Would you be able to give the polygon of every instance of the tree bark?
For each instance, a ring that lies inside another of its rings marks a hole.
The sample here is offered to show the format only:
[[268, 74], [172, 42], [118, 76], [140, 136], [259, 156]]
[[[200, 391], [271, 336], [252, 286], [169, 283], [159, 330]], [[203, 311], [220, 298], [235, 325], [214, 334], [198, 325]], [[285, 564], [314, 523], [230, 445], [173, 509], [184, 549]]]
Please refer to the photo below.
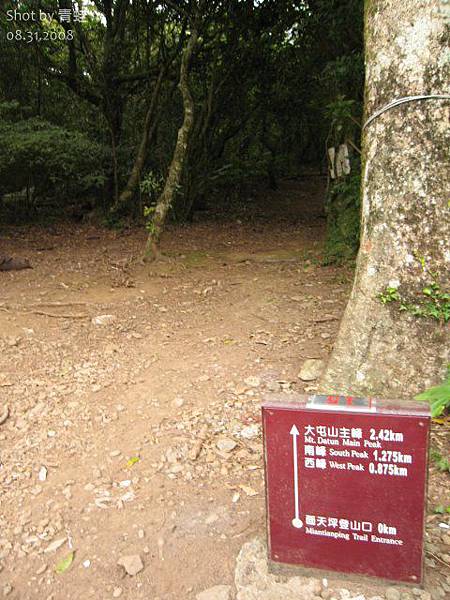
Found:
[[119, 189], [118, 182], [118, 169], [117, 146], [117, 131], [111, 125], [110, 129], [111, 149], [112, 173], [112, 187], [114, 203], [118, 201], [118, 190]]
[[154, 134], [157, 125], [156, 112], [159, 97], [165, 72], [163, 67], [160, 72], [152, 94], [149, 106], [146, 114], [142, 136], [141, 140], [132, 170], [125, 188], [120, 195], [117, 202], [112, 206], [112, 212], [115, 212], [130, 201], [139, 183], [146, 156], [148, 145]]
[[198, 39], [198, 31], [194, 25], [190, 37], [184, 50], [181, 61], [179, 86], [183, 100], [184, 117], [183, 122], [178, 131], [177, 141], [163, 190], [158, 200], [153, 217], [150, 223], [149, 233], [144, 255], [145, 261], [151, 261], [159, 258], [159, 244], [161, 235], [164, 228], [168, 212], [173, 203], [178, 188], [180, 184], [184, 165], [187, 154], [189, 137], [194, 124], [194, 102], [189, 87], [189, 72], [191, 59]]
[[[352, 293], [343, 318], [335, 346], [320, 385], [322, 392], [408, 398], [442, 379], [450, 356], [449, 324], [428, 318], [415, 316], [408, 310], [401, 311], [399, 300], [382, 304], [379, 297], [390, 286], [408, 303], [419, 303], [425, 287], [435, 280], [448, 292], [450, 269], [450, 250], [448, 192], [449, 102], [439, 100], [424, 100], [401, 105], [383, 113], [366, 128], [363, 138], [362, 226], [361, 241]], [[390, 101], [409, 95], [443, 94], [448, 92], [448, 61], [446, 57], [448, 41], [444, 0], [366, 0], [365, 46], [366, 50], [366, 74], [365, 105], [366, 119]]]

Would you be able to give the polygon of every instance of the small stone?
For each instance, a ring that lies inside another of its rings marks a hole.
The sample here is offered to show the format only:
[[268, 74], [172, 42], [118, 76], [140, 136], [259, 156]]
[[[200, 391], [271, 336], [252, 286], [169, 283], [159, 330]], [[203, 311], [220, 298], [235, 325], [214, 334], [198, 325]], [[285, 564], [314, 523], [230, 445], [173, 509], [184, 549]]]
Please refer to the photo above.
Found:
[[7, 583], [3, 586], [3, 596], [7, 596], [12, 592], [13, 588], [11, 584]]
[[46, 481], [47, 477], [48, 470], [47, 469], [45, 466], [41, 466], [39, 471], [38, 476], [39, 481], [43, 482]]
[[313, 381], [317, 379], [320, 375], [323, 369], [324, 365], [324, 361], [317, 359], [308, 359], [303, 363], [302, 367], [298, 376], [302, 381]]
[[292, 577], [286, 583], [287, 587], [295, 593], [299, 600], [308, 600], [313, 598], [321, 594], [322, 588], [321, 584], [319, 580], [312, 578], [308, 578], [305, 582], [305, 578], [301, 577]]
[[247, 496], [252, 497], [258, 495], [258, 491], [253, 488], [250, 486], [244, 484], [240, 484], [239, 487], [245, 492]]
[[83, 561], [83, 564], [82, 562], [84, 568], [89, 568], [91, 564], [91, 561], [88, 559], [87, 559]]
[[102, 326], [107, 325], [111, 323], [116, 319], [115, 315], [109, 314], [103, 314], [105, 315], [100, 315], [92, 318], [92, 323], [97, 326]]
[[183, 465], [179, 464], [175, 464], [171, 466], [168, 471], [169, 473], [176, 474], [181, 473], [184, 469]]
[[232, 451], [236, 448], [237, 444], [235, 441], [228, 438], [223, 438], [218, 441], [216, 445], [218, 449], [222, 452], [228, 453]]
[[280, 389], [280, 383], [276, 381], [272, 381], [268, 383], [267, 383], [266, 387], [268, 391], [274, 392], [278, 392]]
[[175, 398], [172, 403], [173, 406], [177, 408], [181, 408], [185, 403], [185, 400], [182, 398]]
[[110, 452], [110, 456], [113, 457], [115, 457], [120, 456], [121, 452], [120, 450], [114, 450]]
[[116, 564], [123, 567], [128, 575], [134, 576], [144, 569], [143, 563], [139, 555], [138, 554], [134, 555], [128, 555], [120, 557]]
[[400, 592], [397, 588], [393, 587], [389, 587], [385, 592], [385, 596], [386, 600], [400, 600], [401, 596]]
[[113, 591], [113, 597], [115, 598], [119, 598], [121, 596], [123, 591], [122, 588], [118, 587], [115, 587]]
[[35, 573], [38, 576], [43, 574], [47, 569], [47, 564], [44, 564], [39, 567]]
[[260, 386], [261, 385], [261, 381], [260, 378], [254, 376], [250, 376], [244, 380], [244, 382], [247, 386], [255, 388]]
[[57, 550], [66, 542], [67, 538], [68, 537], [64, 537], [56, 540], [51, 543], [47, 547], [44, 551], [44, 553], [48, 553], [53, 552]]
[[219, 520], [219, 516], [215, 513], [211, 513], [211, 514], [207, 516], [205, 520], [205, 524], [210, 525], [214, 523]]
[[218, 585], [203, 591], [196, 595], [196, 600], [230, 600], [231, 594], [231, 586], [227, 585]]
[[[27, 426], [27, 422], [24, 418], [20, 417], [16, 420], [15, 425], [15, 427], [20, 430], [25, 428]], [[3, 418], [2, 419], [3, 421]]]
[[241, 395], [245, 394], [248, 389], [248, 386], [241, 383], [239, 384], [237, 384], [234, 390], [234, 393], [237, 395]]
[[250, 440], [258, 436], [259, 434], [259, 425], [255, 423], [247, 426], [242, 429], [239, 434], [242, 438]]
[[143, 539], [145, 536], [145, 531], [143, 529], [139, 529], [138, 532], [138, 537], [139, 539]]

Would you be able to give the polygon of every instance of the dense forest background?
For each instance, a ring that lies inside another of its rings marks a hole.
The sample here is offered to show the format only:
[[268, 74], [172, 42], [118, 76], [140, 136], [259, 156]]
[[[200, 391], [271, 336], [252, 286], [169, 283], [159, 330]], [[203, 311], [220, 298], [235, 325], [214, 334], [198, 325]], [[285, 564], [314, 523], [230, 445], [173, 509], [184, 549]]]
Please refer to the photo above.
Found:
[[[329, 260], [337, 260], [353, 255], [358, 245], [359, 201], [359, 151], [364, 71], [363, 48], [363, 0], [212, 0], [206, 1], [98, 0], [83, 2], [40, 0], [2, 3], [0, 12], [0, 218], [14, 223], [62, 217], [81, 221], [92, 217], [108, 226], [122, 226], [125, 222], [146, 220], [163, 189], [186, 108], [179, 84], [181, 67], [194, 30], [198, 36], [187, 65], [194, 115], [181, 176], [169, 214], [171, 219], [188, 220], [199, 207], [219, 202], [223, 205], [245, 198], [245, 191], [255, 185], [276, 188], [281, 178], [295, 178], [314, 173], [330, 174], [327, 148], [347, 144], [350, 153], [351, 173], [329, 182], [327, 204]], [[23, 21], [19, 16], [35, 9], [55, 14], [53, 18]]]

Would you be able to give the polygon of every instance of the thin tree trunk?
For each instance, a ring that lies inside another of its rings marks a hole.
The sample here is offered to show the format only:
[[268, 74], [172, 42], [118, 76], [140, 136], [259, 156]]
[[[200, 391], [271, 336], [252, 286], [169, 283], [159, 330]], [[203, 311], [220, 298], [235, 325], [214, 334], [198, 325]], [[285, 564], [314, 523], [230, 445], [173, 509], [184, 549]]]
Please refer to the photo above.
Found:
[[[111, 143], [111, 159], [112, 175], [109, 179], [108, 186], [108, 194], [113, 196], [112, 200], [113, 204], [117, 202], [119, 191], [119, 180], [118, 157], [118, 149], [121, 137], [123, 106], [113, 106], [111, 100], [109, 100], [104, 108], [104, 116], [109, 128]], [[111, 204], [111, 196], [108, 200], [108, 203]]]
[[[400, 310], [402, 301], [394, 299], [396, 295], [404, 299], [404, 304], [419, 304], [427, 299], [422, 291], [434, 281], [448, 291], [450, 271], [450, 225], [447, 186], [448, 178], [449, 106], [447, 101], [425, 100], [401, 105], [383, 113], [366, 128], [363, 143], [362, 236], [353, 288], [333, 352], [320, 386], [323, 392], [410, 398], [419, 391], [441, 380], [450, 357], [449, 324], [427, 317], [413, 315], [410, 310]], [[411, 95], [442, 94], [448, 90], [448, 64], [445, 59], [448, 41], [443, 0], [366, 0], [365, 42], [366, 46], [366, 118], [392, 100]], [[387, 294], [387, 287], [394, 291], [392, 300], [382, 304], [379, 294]]]
[[118, 170], [117, 149], [115, 132], [111, 126], [110, 130], [111, 138], [111, 153], [113, 173], [113, 199], [114, 205], [118, 200]]
[[206, 97], [201, 114], [197, 116], [196, 121], [191, 136], [188, 155], [186, 161], [188, 174], [185, 180], [183, 215], [184, 219], [191, 221], [195, 205], [198, 200], [199, 182], [199, 172], [204, 172], [204, 160], [209, 156], [208, 132], [213, 114], [213, 106], [215, 91], [216, 65], [214, 65]]
[[148, 261], [154, 260], [159, 257], [159, 244], [161, 235], [164, 228], [168, 212], [173, 203], [178, 188], [180, 184], [184, 165], [187, 154], [189, 136], [194, 124], [194, 102], [189, 87], [189, 71], [192, 55], [198, 39], [198, 31], [194, 25], [187, 44], [183, 52], [181, 63], [179, 87], [183, 98], [184, 118], [178, 133], [176, 145], [163, 190], [158, 200], [152, 220], [145, 250], [144, 259]]
[[126, 186], [120, 195], [117, 202], [112, 206], [112, 212], [115, 212], [125, 205], [129, 203], [139, 183], [146, 156], [148, 146], [155, 132], [157, 123], [156, 115], [156, 111], [165, 73], [165, 68], [161, 68], [160, 72], [151, 96], [150, 103], [146, 114], [142, 136], [134, 164], [132, 169]]

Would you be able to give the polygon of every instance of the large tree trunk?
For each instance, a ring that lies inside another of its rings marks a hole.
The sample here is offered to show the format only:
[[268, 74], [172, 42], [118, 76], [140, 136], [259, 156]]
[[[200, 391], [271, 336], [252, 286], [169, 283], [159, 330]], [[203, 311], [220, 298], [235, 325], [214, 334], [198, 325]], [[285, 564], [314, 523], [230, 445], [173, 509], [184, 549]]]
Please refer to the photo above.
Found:
[[[410, 310], [402, 310], [397, 295], [407, 304], [417, 304], [426, 299], [423, 289], [435, 280], [448, 292], [450, 271], [450, 249], [448, 193], [449, 102], [440, 100], [423, 100], [400, 105], [380, 115], [366, 128], [363, 143], [362, 235], [353, 289], [330, 361], [321, 382], [321, 390], [328, 392], [406, 398], [441, 380], [450, 357], [449, 324], [421, 316], [414, 316]], [[448, 89], [447, 35], [444, 2], [439, 0], [366, 0], [365, 44], [366, 48], [366, 118], [392, 100], [411, 95], [444, 94]], [[379, 297], [389, 286], [392, 301], [383, 304]]]
[[177, 191], [180, 185], [183, 169], [187, 154], [189, 137], [194, 124], [194, 102], [189, 87], [189, 71], [192, 55], [198, 39], [198, 32], [194, 25], [187, 44], [183, 52], [181, 63], [179, 87], [183, 98], [184, 118], [178, 133], [176, 145], [163, 190], [158, 200], [149, 228], [149, 233], [145, 250], [144, 259], [148, 261], [155, 260], [159, 255], [159, 243], [169, 210], [173, 203]]
[[126, 206], [130, 201], [139, 183], [146, 156], [148, 145], [153, 137], [156, 129], [157, 123], [156, 116], [158, 101], [166, 69], [162, 68], [160, 72], [151, 96], [149, 106], [145, 118], [144, 127], [140, 144], [136, 156], [135, 161], [125, 188], [121, 193], [117, 201], [112, 208], [112, 212], [119, 210], [122, 206]]

